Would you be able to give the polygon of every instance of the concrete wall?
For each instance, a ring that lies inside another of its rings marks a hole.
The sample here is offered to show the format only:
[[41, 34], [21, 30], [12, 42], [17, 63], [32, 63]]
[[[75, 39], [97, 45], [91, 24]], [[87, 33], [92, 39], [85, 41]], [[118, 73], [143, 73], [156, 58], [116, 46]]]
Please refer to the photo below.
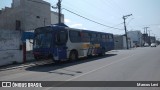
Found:
[[117, 50], [118, 49], [123, 49], [123, 40], [122, 36], [114, 36], [115, 45], [114, 46], [116, 47], [113, 47]]
[[12, 64], [14, 62], [22, 63], [23, 61], [23, 56], [22, 52], [23, 54], [22, 50], [19, 50], [19, 45], [20, 47], [21, 42], [20, 38], [21, 36], [20, 32], [11, 30], [0, 30], [0, 66], [8, 64]]
[[12, 3], [12, 7], [10, 8], [6, 8], [2, 10], [1, 9], [0, 18], [0, 29], [2, 29], [15, 30], [16, 22], [16, 20], [19, 20], [21, 23], [21, 27], [20, 29], [24, 31], [32, 30], [38, 27], [41, 27], [45, 25], [50, 25], [51, 23], [51, 17], [50, 4], [41, 0], [24, 0], [16, 1], [18, 0], [13, 0], [14, 2]]
[[23, 20], [24, 22], [23, 18], [24, 16], [18, 13], [22, 13], [22, 9], [20, 9], [17, 7], [13, 8], [9, 8], [1, 11], [3, 12], [0, 14], [0, 29], [1, 29], [5, 30], [3, 29], [8, 30], [15, 30], [16, 20], [18, 20], [22, 21], [21, 28], [22, 29], [24, 29], [24, 25], [23, 22], [24, 24]]
[[42, 27], [48, 25], [52, 24], [51, 23], [51, 17], [50, 4], [41, 0], [30, 0], [26, 1], [28, 0], [23, 0], [23, 3], [25, 7], [24, 6], [25, 16], [25, 31], [32, 30], [36, 29], [34, 28]]
[[[51, 11], [51, 24], [57, 24], [58, 22], [58, 13]], [[62, 13], [61, 18], [61, 23], [64, 23], [64, 15]]]
[[[115, 47], [113, 48], [117, 50], [118, 49], [127, 49], [126, 38], [125, 36], [121, 35], [115, 35], [114, 38]], [[133, 43], [132, 39], [128, 39], [128, 47], [131, 48], [133, 47]]]

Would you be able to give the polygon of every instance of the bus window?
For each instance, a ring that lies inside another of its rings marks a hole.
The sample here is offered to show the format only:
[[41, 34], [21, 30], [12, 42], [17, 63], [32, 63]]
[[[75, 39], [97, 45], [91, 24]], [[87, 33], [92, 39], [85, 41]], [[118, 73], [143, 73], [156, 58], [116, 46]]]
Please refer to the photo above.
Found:
[[88, 32], [81, 32], [81, 36], [82, 42], [90, 42], [90, 36]]
[[59, 31], [61, 32], [57, 33], [56, 38], [56, 43], [59, 44], [65, 44], [66, 43], [68, 38], [67, 37], [67, 33], [64, 31]]
[[104, 35], [102, 35], [103, 40], [105, 38], [107, 37]]
[[93, 33], [91, 35], [91, 42], [95, 42], [97, 39], [96, 40], [96, 35], [97, 34]]
[[77, 31], [70, 30], [69, 33], [70, 40], [72, 43], [76, 43], [81, 42], [81, 38], [80, 33], [81, 32]]
[[51, 44], [51, 40], [52, 34], [50, 33], [38, 33], [35, 35], [34, 44], [34, 48], [50, 48]]
[[102, 42], [106, 42], [106, 36], [104, 35], [102, 35]]
[[83, 42], [89, 42], [90, 41], [90, 37], [89, 33], [85, 32], [82, 32], [82, 37], [81, 35], [82, 41]]
[[113, 35], [110, 34], [109, 37], [109, 41], [113, 41]]
[[101, 34], [97, 34], [97, 42], [101, 42]]

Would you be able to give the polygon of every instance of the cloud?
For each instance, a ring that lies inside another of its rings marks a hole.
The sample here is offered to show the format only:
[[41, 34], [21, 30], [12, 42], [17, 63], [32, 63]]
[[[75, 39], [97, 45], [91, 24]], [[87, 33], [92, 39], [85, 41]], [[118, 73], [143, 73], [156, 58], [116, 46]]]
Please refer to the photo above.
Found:
[[158, 27], [160, 30], [160, 25]]
[[69, 26], [73, 28], [81, 27], [84, 26], [82, 24], [78, 23], [74, 24]]
[[87, 30], [87, 28], [83, 28], [81, 29]]
[[73, 21], [69, 19], [65, 18], [64, 21], [69, 27], [74, 28], [81, 29], [85, 29], [87, 28], [83, 27], [83, 24], [76, 22]]
[[66, 23], [70, 23], [72, 21], [69, 19], [64, 19], [65, 24]]

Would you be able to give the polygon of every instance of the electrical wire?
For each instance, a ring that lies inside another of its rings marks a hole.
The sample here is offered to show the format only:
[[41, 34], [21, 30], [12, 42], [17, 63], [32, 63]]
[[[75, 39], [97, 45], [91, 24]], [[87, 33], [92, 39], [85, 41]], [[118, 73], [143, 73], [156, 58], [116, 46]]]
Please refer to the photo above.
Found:
[[[74, 9], [72, 5], [69, 4], [66, 5], [65, 3], [63, 6], [66, 8], [72, 11], [72, 12], [74, 11], [74, 12], [76, 12], [82, 15], [87, 16], [88, 17], [96, 19], [96, 21], [103, 22], [103, 23], [113, 24], [113, 23], [109, 22], [108, 21], [104, 20], [104, 18], [101, 17], [101, 16], [98, 16], [94, 14], [94, 12], [88, 12], [88, 11], [86, 11], [86, 9], [83, 8], [83, 9], [82, 8], [78, 8], [78, 7], [74, 6]], [[97, 9], [97, 6], [94, 6], [91, 4], [87, 6], [92, 6], [92, 9], [93, 7], [96, 7], [96, 8], [94, 8], [94, 11], [95, 11], [95, 9]], [[104, 11], [102, 8], [101, 9], [98, 9], [98, 11], [102, 11], [102, 10]], [[85, 2], [83, 2], [85, 4]], [[96, 11], [95, 13], [97, 13]], [[84, 0], [85, 1], [85, 0]], [[88, 4], [88, 3], [87, 3]], [[102, 14], [102, 13], [101, 13]], [[104, 15], [104, 14], [103, 15]]]
[[83, 16], [76, 13], [65, 8], [62, 8], [62, 9], [67, 11], [80, 17], [92, 22], [100, 25], [106, 27], [115, 29], [119, 30], [123, 30], [124, 29], [117, 28], [103, 24], [99, 22], [95, 21]]

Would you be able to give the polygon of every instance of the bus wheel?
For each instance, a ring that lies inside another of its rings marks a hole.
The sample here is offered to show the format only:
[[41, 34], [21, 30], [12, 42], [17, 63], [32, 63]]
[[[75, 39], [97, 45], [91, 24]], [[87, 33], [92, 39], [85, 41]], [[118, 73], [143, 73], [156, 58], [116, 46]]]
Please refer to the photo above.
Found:
[[74, 61], [78, 59], [78, 55], [77, 51], [71, 51], [70, 56], [69, 54], [69, 59], [70, 61]]

